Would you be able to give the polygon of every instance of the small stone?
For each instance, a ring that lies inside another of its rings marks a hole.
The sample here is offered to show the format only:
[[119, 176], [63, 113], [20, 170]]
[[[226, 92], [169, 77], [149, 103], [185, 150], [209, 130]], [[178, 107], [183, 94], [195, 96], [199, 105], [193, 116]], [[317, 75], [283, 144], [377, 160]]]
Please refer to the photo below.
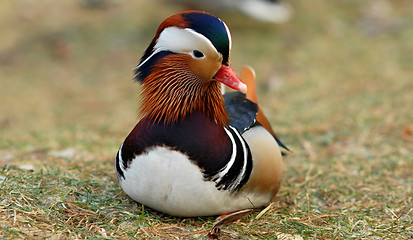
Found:
[[19, 168], [23, 170], [32, 171], [35, 169], [34, 165], [32, 164], [22, 164], [24, 165], [20, 165]]
[[51, 151], [50, 154], [51, 155], [55, 157], [70, 158], [72, 158], [74, 156], [75, 150], [72, 148], [68, 148], [63, 150], [57, 151]]

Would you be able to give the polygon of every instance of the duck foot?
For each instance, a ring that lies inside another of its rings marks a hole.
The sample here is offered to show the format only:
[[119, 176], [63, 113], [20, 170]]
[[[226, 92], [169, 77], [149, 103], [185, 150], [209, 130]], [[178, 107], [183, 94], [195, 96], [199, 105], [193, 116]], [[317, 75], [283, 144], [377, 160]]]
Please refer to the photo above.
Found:
[[253, 209], [244, 209], [242, 210], [241, 210], [222, 215], [216, 218], [213, 227], [207, 235], [208, 240], [209, 239], [219, 239], [219, 238], [221, 234], [221, 228], [229, 225], [232, 223], [237, 221], [241, 219], [253, 211]]

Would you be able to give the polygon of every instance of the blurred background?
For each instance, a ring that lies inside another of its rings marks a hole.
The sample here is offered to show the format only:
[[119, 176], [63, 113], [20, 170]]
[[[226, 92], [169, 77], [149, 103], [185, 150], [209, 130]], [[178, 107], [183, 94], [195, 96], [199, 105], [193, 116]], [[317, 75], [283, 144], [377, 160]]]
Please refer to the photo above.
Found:
[[[259, 87], [259, 99], [273, 126], [285, 143], [300, 154], [291, 162], [322, 157], [333, 158], [347, 152], [363, 159], [396, 153], [403, 159], [412, 160], [413, 88], [413, 3], [408, 0], [343, 0], [287, 1], [276, 3], [284, 17], [280, 19], [270, 20], [240, 10], [241, 1], [222, 7], [200, 5], [195, 1], [168, 1], [88, 0], [66, 1], [42, 0], [5, 0], [0, 7], [0, 154], [2, 161], [9, 161], [22, 152], [74, 147], [105, 155], [110, 159], [135, 123], [139, 86], [132, 81], [132, 72], [161, 22], [168, 16], [189, 8], [208, 9], [226, 22], [232, 33], [233, 45], [231, 58], [233, 67], [238, 71], [245, 63], [256, 69]], [[410, 163], [401, 161], [398, 166]]]
[[122, 193], [118, 185], [114, 168], [115, 155], [118, 148], [137, 121], [137, 106], [139, 99], [139, 85], [133, 82], [133, 69], [154, 35], [158, 26], [166, 17], [186, 9], [207, 9], [226, 22], [232, 33], [232, 66], [238, 72], [245, 63], [256, 69], [260, 104], [279, 137], [292, 151], [284, 157], [285, 166], [283, 182], [278, 198], [262, 218], [252, 217], [245, 223], [232, 226], [252, 238], [265, 237], [273, 239], [275, 231], [319, 239], [382, 238], [406, 239], [413, 236], [413, 109], [413, 2], [409, 0], [314, 0], [310, 1], [238, 0], [207, 1], [185, 0], [168, 1], [118, 0], [4, 0], [0, 6], [0, 191], [0, 225], [7, 236], [60, 236], [65, 231], [69, 239], [101, 236], [126, 237], [139, 236], [164, 238], [163, 231], [174, 240], [183, 231], [209, 228], [214, 219], [166, 220], [155, 212], [139, 207]]

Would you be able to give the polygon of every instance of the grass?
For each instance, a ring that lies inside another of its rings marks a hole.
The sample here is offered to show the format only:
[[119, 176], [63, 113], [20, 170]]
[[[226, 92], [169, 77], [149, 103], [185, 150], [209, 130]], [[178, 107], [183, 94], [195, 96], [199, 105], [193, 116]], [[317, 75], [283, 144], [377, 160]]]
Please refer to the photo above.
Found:
[[[224, 229], [224, 237], [243, 239], [306, 238], [313, 239], [407, 239], [413, 237], [413, 133], [413, 113], [412, 109], [413, 71], [413, 6], [408, 0], [380, 1], [316, 1], [292, 1], [296, 13], [289, 23], [274, 26], [253, 21], [235, 13], [218, 13], [230, 27], [233, 37], [232, 63], [237, 71], [244, 64], [252, 65], [257, 71], [261, 105], [281, 138], [294, 151], [286, 156], [283, 184], [276, 201], [265, 210], [259, 209], [243, 220]], [[166, 17], [180, 10], [180, 6], [144, 1], [122, 1], [105, 8], [85, 8], [77, 1], [38, 1], [4, 1], [0, 9], [0, 26], [2, 30], [2, 43], [0, 47], [0, 186], [0, 238], [133, 238], [192, 239], [205, 238], [215, 218], [175, 218], [153, 211], [131, 201], [118, 186], [114, 166], [114, 157], [118, 147], [136, 122], [137, 86], [133, 83], [131, 70], [151, 39], [158, 24]]]

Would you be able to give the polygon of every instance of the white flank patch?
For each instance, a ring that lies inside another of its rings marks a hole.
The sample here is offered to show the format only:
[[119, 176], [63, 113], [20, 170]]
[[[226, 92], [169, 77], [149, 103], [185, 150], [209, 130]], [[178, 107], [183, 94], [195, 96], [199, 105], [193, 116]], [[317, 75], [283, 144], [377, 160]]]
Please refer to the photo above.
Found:
[[120, 165], [124, 173], [125, 179], [120, 178], [120, 184], [123, 189], [131, 198], [140, 203], [157, 210], [176, 216], [200, 216], [217, 215], [242, 209], [262, 206], [270, 201], [269, 196], [258, 195], [250, 193], [241, 193], [237, 195], [231, 195], [225, 190], [220, 191], [216, 189], [214, 182], [208, 181], [204, 181], [201, 171], [196, 165], [191, 162], [185, 154], [168, 148], [159, 146], [148, 149], [147, 153], [138, 156], [134, 159], [126, 170]]

